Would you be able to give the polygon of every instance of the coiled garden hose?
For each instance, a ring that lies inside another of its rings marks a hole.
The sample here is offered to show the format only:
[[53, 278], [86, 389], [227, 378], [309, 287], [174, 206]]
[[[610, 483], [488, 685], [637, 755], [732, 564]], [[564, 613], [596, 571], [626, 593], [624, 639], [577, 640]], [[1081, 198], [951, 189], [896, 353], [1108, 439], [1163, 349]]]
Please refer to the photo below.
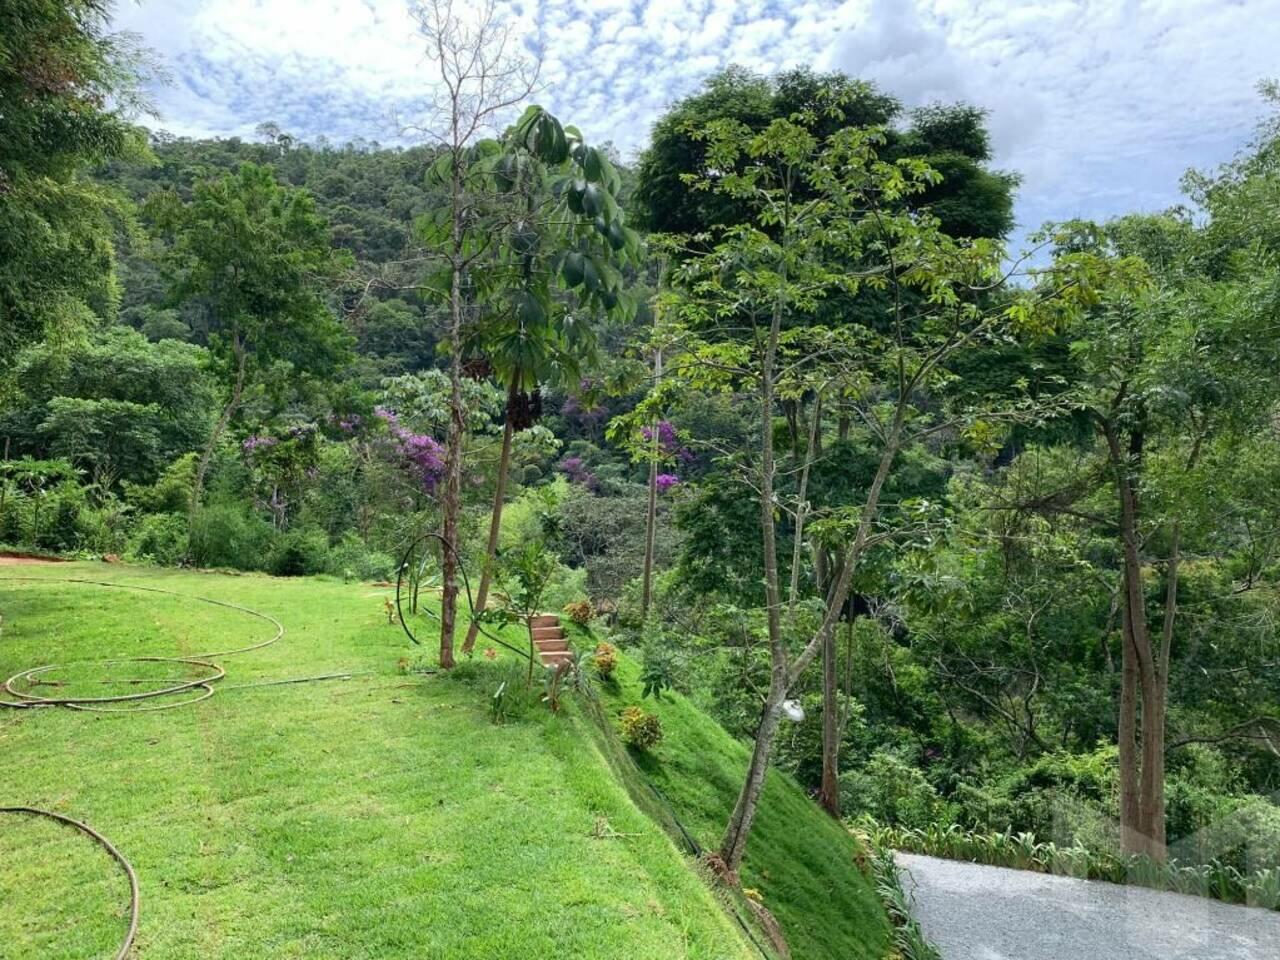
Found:
[[[209, 674], [188, 680], [176, 680], [161, 688], [113, 696], [93, 697], [45, 697], [15, 688], [24, 681], [30, 686], [44, 674], [58, 668], [60, 664], [50, 664], [21, 671], [4, 682], [2, 690], [16, 700], [0, 700], [0, 706], [21, 709], [60, 706], [83, 711], [124, 714], [139, 712], [152, 712], [192, 705], [213, 696], [215, 683], [225, 677], [226, 670], [211, 660], [256, 651], [273, 644], [284, 636], [284, 625], [272, 616], [235, 603], [150, 586], [77, 578], [19, 577], [0, 577], [0, 582], [53, 583], [76, 584], [149, 592], [195, 601], [234, 610], [267, 622], [275, 627], [275, 633], [267, 640], [234, 649], [197, 654], [189, 657], [134, 657], [97, 661], [105, 665], [131, 663], [165, 663], [206, 669]], [[199, 691], [196, 696], [176, 702], [140, 707], [119, 707], [110, 705], [174, 696], [188, 691]], [[102, 683], [124, 683], [133, 681], [107, 679]]]
[[85, 823], [58, 813], [37, 808], [22, 806], [0, 806], [0, 814], [23, 815], [45, 818], [75, 828], [89, 837], [105, 850], [119, 865], [127, 877], [130, 889], [129, 925], [124, 940], [115, 955], [115, 960], [125, 960], [130, 951], [138, 929], [140, 909], [140, 896], [138, 880], [132, 865], [106, 837]]

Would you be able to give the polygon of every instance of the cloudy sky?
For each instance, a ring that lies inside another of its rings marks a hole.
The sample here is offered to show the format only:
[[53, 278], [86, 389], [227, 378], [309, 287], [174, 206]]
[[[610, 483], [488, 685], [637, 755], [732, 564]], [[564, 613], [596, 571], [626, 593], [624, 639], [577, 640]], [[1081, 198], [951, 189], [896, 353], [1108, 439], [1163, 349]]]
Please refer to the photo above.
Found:
[[[964, 99], [988, 109], [999, 165], [1023, 175], [1017, 214], [1023, 231], [1052, 219], [1158, 209], [1178, 201], [1178, 178], [1188, 166], [1215, 166], [1243, 147], [1263, 109], [1254, 87], [1260, 79], [1280, 76], [1280, 0], [656, 0], [503, 0], [527, 49], [541, 56], [546, 87], [539, 99], [595, 141], [612, 140], [628, 155], [643, 147], [653, 120], [674, 100], [696, 89], [707, 74], [732, 62], [764, 72], [799, 65], [841, 70], [877, 82], [908, 104]], [[140, 34], [167, 64], [171, 83], [155, 92], [161, 127], [182, 135], [251, 135], [258, 122], [273, 121], [295, 136], [397, 142], [395, 116], [431, 94], [431, 70], [402, 0], [121, 0], [116, 23]]]

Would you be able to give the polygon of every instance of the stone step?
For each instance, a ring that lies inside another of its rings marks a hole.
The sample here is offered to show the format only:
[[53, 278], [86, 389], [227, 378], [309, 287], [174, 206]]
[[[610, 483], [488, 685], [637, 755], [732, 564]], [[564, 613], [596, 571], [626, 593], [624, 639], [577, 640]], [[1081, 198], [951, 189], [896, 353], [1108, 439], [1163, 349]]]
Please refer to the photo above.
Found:
[[561, 628], [557, 626], [549, 626], [545, 627], [535, 627], [531, 630], [534, 640], [543, 639], [557, 639], [562, 638], [564, 634]]
[[541, 627], [558, 627], [560, 622], [558, 616], [549, 614], [540, 614], [532, 617], [530, 621], [532, 627], [536, 628]]
[[547, 638], [543, 639], [536, 639], [534, 642], [536, 647], [539, 651], [546, 652], [565, 651], [569, 649], [567, 639], [563, 638]]
[[545, 651], [541, 653], [541, 660], [544, 665], [552, 666], [571, 661], [572, 659], [572, 653], [567, 649], [562, 651]]

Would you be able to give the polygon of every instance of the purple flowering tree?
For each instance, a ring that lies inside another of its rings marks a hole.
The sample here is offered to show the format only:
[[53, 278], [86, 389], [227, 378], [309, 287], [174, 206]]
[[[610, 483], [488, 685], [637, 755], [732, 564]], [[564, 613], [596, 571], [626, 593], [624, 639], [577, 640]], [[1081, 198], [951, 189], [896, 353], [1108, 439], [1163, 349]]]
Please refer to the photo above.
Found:
[[395, 411], [379, 406], [374, 413], [386, 425], [394, 457], [404, 472], [409, 476], [417, 490], [427, 495], [434, 495], [439, 484], [446, 474], [445, 453], [443, 446], [430, 435], [415, 432], [404, 425]]

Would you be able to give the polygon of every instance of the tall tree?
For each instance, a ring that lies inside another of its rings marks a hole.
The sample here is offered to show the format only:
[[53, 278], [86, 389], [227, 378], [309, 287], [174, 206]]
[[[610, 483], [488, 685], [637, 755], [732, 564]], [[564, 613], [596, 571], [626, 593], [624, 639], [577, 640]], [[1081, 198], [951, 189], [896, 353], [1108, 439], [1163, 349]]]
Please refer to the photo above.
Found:
[[509, 112], [528, 97], [537, 83], [537, 69], [509, 48], [510, 35], [492, 0], [486, 0], [472, 10], [456, 9], [452, 0], [423, 0], [410, 8], [441, 88], [423, 129], [440, 153], [431, 175], [442, 194], [440, 206], [428, 219], [426, 236], [431, 255], [443, 263], [436, 286], [445, 300], [445, 337], [449, 347], [450, 423], [446, 443], [446, 472], [441, 494], [441, 535], [443, 539], [440, 665], [448, 670], [455, 664], [454, 639], [457, 609], [463, 455], [466, 414], [463, 399], [463, 343], [475, 323], [477, 304], [469, 288], [472, 266], [488, 247], [488, 231], [477, 227], [492, 199], [490, 170], [481, 168], [483, 160], [496, 154], [494, 142], [478, 139], [497, 128]]
[[[485, 603], [510, 455], [510, 437], [520, 419], [520, 399], [555, 360], [562, 366], [591, 339], [586, 317], [567, 313], [552, 291], [569, 290], [582, 310], [612, 310], [622, 304], [621, 276], [611, 262], [622, 252], [638, 253], [639, 236], [625, 226], [616, 198], [622, 182], [603, 152], [583, 144], [581, 134], [538, 107], [529, 107], [509, 131], [497, 128], [535, 88], [538, 69], [513, 52], [509, 29], [492, 0], [463, 12], [448, 0], [415, 3], [412, 11], [443, 85], [431, 118], [422, 124], [439, 152], [429, 178], [438, 190], [439, 204], [421, 223], [426, 258], [433, 264], [427, 288], [443, 300], [452, 389], [451, 422], [446, 445], [446, 474], [441, 497], [441, 534], [444, 541], [440, 661], [445, 668], [453, 666], [458, 587], [458, 551], [465, 414], [461, 385], [469, 352], [498, 370], [509, 391], [507, 425], [478, 603]], [[475, 642], [470, 630], [464, 646]]]
[[324, 279], [337, 277], [346, 259], [332, 247], [327, 224], [316, 214], [313, 201], [305, 191], [280, 186], [270, 169], [246, 163], [236, 173], [196, 184], [191, 202], [183, 205], [172, 192], [156, 198], [151, 209], [170, 244], [165, 257], [171, 273], [171, 296], [175, 302], [192, 304], [201, 312], [215, 371], [224, 393], [223, 405], [205, 443], [196, 470], [190, 505], [193, 517], [202, 505], [204, 482], [214, 452], [243, 401], [247, 386], [257, 378], [272, 386], [290, 378], [332, 371], [347, 354], [350, 340], [322, 295]]
[[[749, 767], [719, 850], [725, 871], [735, 877], [744, 854], [788, 695], [835, 630], [866, 556], [877, 544], [910, 534], [919, 524], [909, 504], [884, 504], [883, 493], [902, 451], [939, 435], [1038, 415], [1030, 398], [971, 396], [954, 390], [949, 367], [957, 358], [1044, 323], [1086, 295], [1086, 265], [1078, 262], [1075, 276], [1053, 288], [994, 302], [986, 294], [1004, 280], [1001, 245], [985, 240], [959, 242], [944, 233], [937, 219], [908, 210], [902, 200], [937, 182], [937, 174], [919, 158], [881, 159], [882, 133], [837, 125], [835, 132], [820, 136], [818, 117], [838, 117], [843, 96], [837, 89], [820, 108], [772, 121], [758, 132], [737, 121], [715, 121], [702, 129], [708, 172], [690, 179], [700, 189], [723, 194], [753, 214], [752, 221], [717, 230], [711, 251], [689, 261], [683, 281], [683, 364], [672, 359], [673, 378], [718, 389], [746, 391], [758, 408], [759, 444], [754, 456], [739, 458], [742, 479], [758, 503], [770, 672]], [[875, 443], [877, 466], [859, 501], [812, 524], [813, 536], [830, 545], [836, 559], [815, 619], [789, 630], [785, 617], [776, 519], [778, 474], [774, 422], [783, 394], [798, 369], [815, 372], [862, 371], [845, 400]], [[831, 294], [851, 295], [865, 288], [882, 293], [880, 312], [835, 327], [803, 322]]]
[[129, 206], [110, 190], [87, 179], [85, 171], [106, 160], [143, 155], [146, 141], [128, 120], [141, 103], [137, 93], [143, 60], [131, 38], [109, 32], [110, 3], [105, 0], [27, 0], [0, 5], [0, 372], [22, 345], [49, 335], [66, 335], [96, 317], [111, 318], [120, 295], [115, 282], [113, 237], [120, 224], [129, 218]]
[[[1169, 697], [1179, 619], [1180, 575], [1188, 533], [1199, 530], [1202, 554], [1215, 552], [1212, 543], [1230, 543], [1231, 535], [1213, 499], [1226, 493], [1227, 484], [1194, 480], [1209, 466], [1205, 458], [1229, 437], [1244, 450], [1253, 438], [1270, 429], [1278, 395], [1273, 370], [1280, 361], [1272, 303], [1278, 275], [1273, 257], [1258, 249], [1255, 238], [1240, 238], [1221, 267], [1206, 275], [1199, 264], [1223, 253], [1217, 231], [1196, 228], [1186, 217], [1125, 218], [1101, 230], [1083, 227], [1070, 235], [1069, 245], [1143, 263], [1149, 279], [1143, 285], [1108, 292], [1072, 328], [1082, 379], [1082, 403], [1096, 427], [1105, 477], [1115, 499], [1108, 525], [1114, 533], [1120, 566], [1121, 668], [1117, 710], [1122, 846], [1161, 861], [1167, 857], [1165, 783]], [[1078, 477], [1070, 487], [1033, 501], [1043, 511], [1072, 509], [1078, 496], [1092, 491], [1087, 477]], [[1163, 568], [1163, 587], [1154, 603], [1149, 596], [1150, 571], [1157, 565]], [[1205, 534], [1222, 524], [1218, 538]]]
[[[604, 151], [584, 143], [576, 127], [560, 128], [559, 121], [533, 106], [501, 139], [494, 183], [515, 215], [473, 271], [485, 308], [465, 348], [469, 363], [479, 361], [506, 387], [508, 395], [498, 471], [481, 574], [474, 601], [479, 611], [486, 607], [498, 542], [514, 434], [531, 426], [541, 406], [541, 385], [550, 385], [571, 394], [580, 394], [583, 378], [599, 361], [595, 322], [602, 314], [632, 315], [635, 301], [623, 293], [618, 268], [642, 255], [639, 235], [625, 226], [625, 215], [618, 201], [622, 181]], [[473, 618], [463, 644], [464, 653], [472, 652], [480, 624]]]
[[[638, 220], [651, 231], [692, 235], [720, 226], [751, 221], [752, 210], [734, 198], [698, 189], [687, 175], [708, 173], [709, 149], [697, 131], [716, 121], [733, 121], [756, 133], [773, 121], [808, 112], [815, 136], [826, 137], [844, 127], [878, 127], [885, 136], [878, 153], [887, 160], [911, 157], [925, 159], [943, 177], [896, 201], [916, 209], [928, 209], [940, 220], [943, 231], [955, 237], [1003, 237], [1013, 226], [1012, 199], [1017, 177], [990, 169], [991, 151], [983, 111], [965, 104], [936, 104], [906, 112], [896, 98], [871, 84], [837, 72], [822, 74], [803, 67], [767, 77], [733, 66], [710, 76], [701, 90], [675, 104], [655, 125], [649, 145], [640, 157], [634, 207]], [[837, 114], [825, 109], [834, 91], [844, 105]], [[808, 195], [812, 188], [798, 183], [797, 195]]]

